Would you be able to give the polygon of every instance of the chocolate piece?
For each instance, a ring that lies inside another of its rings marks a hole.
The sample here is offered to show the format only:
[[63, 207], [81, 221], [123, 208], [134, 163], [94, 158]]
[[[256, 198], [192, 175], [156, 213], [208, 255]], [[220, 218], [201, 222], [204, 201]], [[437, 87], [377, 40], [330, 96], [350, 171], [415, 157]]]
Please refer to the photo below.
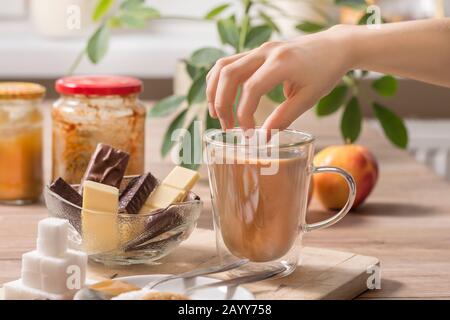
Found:
[[129, 154], [105, 144], [99, 143], [91, 158], [84, 176], [80, 184], [79, 191], [81, 194], [84, 181], [88, 180], [108, 185], [119, 188], [129, 161]]
[[61, 178], [59, 178], [53, 182], [50, 186], [50, 190], [62, 197], [62, 198], [75, 205], [79, 207], [83, 206], [82, 205], [82, 196], [64, 180]]
[[159, 209], [155, 211], [155, 213], [149, 216], [146, 223], [146, 229], [141, 235], [130, 241], [124, 245], [124, 251], [128, 251], [133, 250], [137, 247], [142, 245], [148, 242], [152, 239], [159, 236], [168, 231], [169, 231], [182, 224], [184, 221], [180, 208], [174, 206], [164, 209]]
[[137, 214], [140, 210], [153, 190], [154, 190], [158, 183], [158, 181], [150, 172], [139, 177], [132, 179], [127, 186], [123, 191], [120, 196], [119, 201], [119, 213], [124, 211], [129, 214]]

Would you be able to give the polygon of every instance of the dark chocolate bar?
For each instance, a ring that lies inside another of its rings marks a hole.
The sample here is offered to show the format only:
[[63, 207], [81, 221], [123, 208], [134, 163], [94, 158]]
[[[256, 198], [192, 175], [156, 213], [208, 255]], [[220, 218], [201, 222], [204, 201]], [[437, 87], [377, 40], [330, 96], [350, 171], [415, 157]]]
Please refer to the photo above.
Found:
[[119, 188], [127, 167], [129, 159], [129, 154], [123, 151], [114, 148], [108, 145], [99, 143], [91, 158], [84, 176], [80, 184], [79, 191], [81, 195], [84, 181], [88, 180], [108, 185]]
[[120, 196], [119, 201], [119, 212], [125, 212], [129, 214], [137, 214], [140, 210], [153, 190], [154, 190], [158, 183], [158, 181], [151, 173], [147, 173], [143, 175], [132, 179], [123, 191]]
[[60, 177], [51, 184], [49, 188], [52, 191], [60, 196], [64, 199], [73, 204], [79, 207], [83, 206], [82, 205], [82, 196], [64, 180]]
[[146, 222], [146, 230], [139, 236], [132, 240], [128, 242], [124, 245], [124, 250], [125, 252], [133, 250], [137, 247], [164, 233], [169, 231], [180, 225], [184, 222], [184, 220], [181, 209], [175, 206], [170, 206], [169, 208], [161, 209], [156, 210], [155, 213], [149, 216]]

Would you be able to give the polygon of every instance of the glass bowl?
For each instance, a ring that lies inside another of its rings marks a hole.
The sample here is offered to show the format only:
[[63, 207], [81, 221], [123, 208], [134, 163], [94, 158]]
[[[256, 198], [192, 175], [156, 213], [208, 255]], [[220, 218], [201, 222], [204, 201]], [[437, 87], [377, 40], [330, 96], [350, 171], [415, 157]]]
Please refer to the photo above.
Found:
[[[188, 193], [185, 202], [174, 204], [166, 208], [146, 213], [132, 214], [118, 213], [116, 217], [108, 213], [85, 210], [71, 203], [52, 191], [46, 186], [44, 194], [47, 208], [50, 216], [66, 219], [70, 222], [69, 242], [72, 247], [86, 252], [91, 260], [109, 265], [126, 265], [146, 263], [154, 263], [171, 252], [183, 241], [187, 239], [195, 228], [202, 209], [203, 204], [199, 197], [192, 192]], [[106, 225], [112, 226], [113, 230], [116, 234], [117, 245], [112, 248], [103, 249], [99, 246], [91, 245], [95, 240], [95, 235], [89, 235], [89, 241], [83, 241], [82, 222], [82, 212], [100, 221], [105, 218]], [[127, 176], [123, 179], [121, 190], [127, 185], [129, 181], [137, 176]], [[78, 189], [78, 184], [72, 186]], [[89, 247], [86, 242], [90, 243]]]

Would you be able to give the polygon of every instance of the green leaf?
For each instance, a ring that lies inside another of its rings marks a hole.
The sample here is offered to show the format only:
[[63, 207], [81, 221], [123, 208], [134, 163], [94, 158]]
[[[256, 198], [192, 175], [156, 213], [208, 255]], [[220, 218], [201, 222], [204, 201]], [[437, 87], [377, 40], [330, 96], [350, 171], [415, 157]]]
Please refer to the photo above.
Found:
[[[370, 17], [371, 17], [375, 14], [372, 12], [366, 12], [360, 19], [358, 22], [359, 25], [368, 25], [368, 21]], [[385, 23], [386, 22], [382, 17], [381, 19], [381, 23]]]
[[146, 25], [147, 21], [138, 16], [129, 13], [125, 13], [121, 15], [120, 15], [119, 19], [122, 25], [129, 28], [133, 28], [137, 29], [144, 28]]
[[217, 25], [218, 30], [221, 40], [223, 44], [228, 44], [232, 46], [236, 49], [238, 49], [239, 43], [239, 31], [233, 18], [231, 16], [230, 18], [218, 20]]
[[154, 19], [160, 17], [159, 11], [153, 8], [146, 6], [144, 0], [127, 0], [122, 3], [120, 12], [117, 17], [121, 25], [130, 28], [144, 28], [149, 20]]
[[206, 98], [206, 71], [202, 71], [197, 75], [192, 84], [190, 88], [187, 96], [187, 100], [189, 104], [190, 105], [204, 101]]
[[367, 25], [368, 23], [368, 19], [374, 14], [370, 12], [366, 12], [360, 19], [358, 22], [358, 25]]
[[403, 120], [393, 112], [387, 108], [376, 102], [373, 102], [373, 108], [374, 112], [382, 127], [385, 134], [390, 141], [395, 145], [403, 149], [407, 148], [408, 140], [408, 132]]
[[117, 18], [119, 19], [121, 25], [130, 28], [144, 28], [149, 20], [157, 18], [160, 16], [159, 12], [155, 9], [143, 5], [139, 7], [134, 7], [125, 9], [121, 11]]
[[153, 107], [148, 114], [149, 117], [164, 117], [169, 115], [178, 109], [182, 104], [186, 97], [184, 96], [178, 96], [174, 95], [165, 98], [157, 102]]
[[183, 127], [184, 121], [187, 111], [188, 110], [184, 110], [178, 114], [171, 123], [166, 131], [164, 135], [163, 142], [161, 148], [161, 153], [162, 157], [166, 157], [167, 155], [173, 147], [176, 141], [172, 141], [172, 134], [174, 131]]
[[107, 22], [107, 26], [110, 28], [118, 28], [122, 27], [122, 22], [121, 22], [119, 17], [115, 16], [110, 18], [109, 18]]
[[111, 8], [115, 1], [116, 0], [99, 0], [95, 8], [92, 16], [92, 20], [96, 22], [98, 21], [105, 16], [105, 15]]
[[275, 31], [278, 33], [280, 33], [280, 30], [278, 26], [269, 15], [262, 11], [259, 11], [259, 15], [262, 20]]
[[313, 33], [321, 31], [326, 29], [328, 27], [325, 25], [310, 21], [303, 21], [303, 22], [296, 25], [296, 29], [306, 33]]
[[126, 0], [125, 2], [124, 0], [120, 7], [122, 9], [134, 9], [140, 7], [145, 4], [145, 0]]
[[259, 25], [261, 26], [252, 27], [248, 33], [246, 39], [245, 44], [245, 48], [250, 49], [252, 49], [258, 47], [269, 40], [271, 39], [273, 29], [268, 25]]
[[377, 91], [377, 93], [381, 95], [381, 96], [390, 97], [395, 95], [397, 91], [398, 85], [397, 81], [394, 77], [389, 75], [386, 75], [374, 81], [372, 85], [373, 89]]
[[221, 125], [219, 120], [211, 117], [209, 113], [209, 110], [206, 110], [206, 129], [221, 129]]
[[241, 25], [239, 29], [239, 41], [238, 50], [236, 51], [241, 51], [245, 48], [245, 44], [247, 40], [248, 32], [249, 34], [250, 22], [250, 18], [248, 15], [244, 15], [243, 19], [242, 17]]
[[195, 79], [196, 76], [201, 69], [197, 69], [196, 67], [189, 63], [189, 61], [185, 60], [184, 63], [185, 63], [186, 71], [189, 75], [192, 80]]
[[366, 7], [367, 3], [366, 4], [366, 0], [335, 0], [335, 4], [341, 6], [348, 6], [356, 8], [361, 8]]
[[97, 64], [106, 54], [108, 50], [109, 42], [109, 30], [107, 26], [101, 25], [89, 40], [86, 48], [87, 54], [89, 58], [92, 63]]
[[344, 111], [341, 121], [341, 131], [344, 141], [348, 142], [353, 143], [358, 139], [361, 129], [362, 119], [362, 115], [360, 106], [357, 97], [352, 97], [348, 103]]
[[226, 54], [223, 50], [215, 48], [209, 47], [205, 47], [207, 48], [202, 48], [195, 51], [191, 56], [189, 60], [189, 64], [197, 68], [205, 68], [209, 69], [217, 60], [225, 56], [226, 56]]
[[279, 103], [281, 103], [285, 101], [286, 99], [284, 95], [283, 86], [283, 84], [280, 84], [267, 93], [267, 97], [274, 102]]
[[330, 93], [322, 98], [318, 103], [316, 108], [316, 112], [318, 116], [325, 116], [333, 113], [339, 109], [342, 105], [347, 95], [348, 88], [344, 85], [339, 85], [330, 92]]
[[216, 7], [211, 10], [205, 15], [204, 19], [209, 20], [211, 20], [220, 14], [230, 6], [230, 4], [226, 3], [228, 4], [223, 4]]
[[146, 6], [142, 6], [134, 9], [126, 10], [125, 11], [125, 12], [134, 16], [137, 18], [147, 20], [154, 19], [160, 17], [160, 15], [159, 11], [153, 8]]
[[184, 153], [184, 149], [180, 149], [181, 166], [193, 170], [197, 170], [200, 165], [202, 158], [202, 147], [201, 134], [199, 126], [194, 124], [198, 121], [195, 117], [191, 123], [188, 128], [189, 135], [185, 135], [183, 138], [183, 145], [189, 138], [191, 139], [190, 144], [191, 147], [190, 152], [190, 156], [187, 160], [183, 158]]

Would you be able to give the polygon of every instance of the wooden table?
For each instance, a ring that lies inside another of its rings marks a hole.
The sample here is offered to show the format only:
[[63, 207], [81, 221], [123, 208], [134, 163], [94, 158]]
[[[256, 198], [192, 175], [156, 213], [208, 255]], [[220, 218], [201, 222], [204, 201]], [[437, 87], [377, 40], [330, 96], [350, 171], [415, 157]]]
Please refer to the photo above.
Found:
[[[368, 291], [361, 295], [360, 299], [395, 298], [450, 298], [450, 185], [436, 175], [429, 169], [413, 160], [406, 152], [395, 149], [375, 130], [366, 125], [359, 143], [368, 146], [376, 155], [380, 163], [380, 181], [365, 205], [355, 212], [350, 213], [338, 224], [330, 228], [305, 235], [305, 245], [342, 250], [378, 257], [381, 261], [382, 269], [382, 290]], [[0, 284], [18, 278], [20, 274], [21, 254], [35, 247], [37, 221], [47, 215], [45, 207], [41, 203], [36, 205], [21, 207], [0, 206]], [[338, 128], [338, 116], [319, 120], [310, 112], [297, 121], [292, 127], [312, 133], [316, 136], [318, 149], [330, 144], [341, 143]], [[169, 161], [161, 159], [158, 152], [162, 134], [167, 125], [168, 120], [148, 120], [147, 143], [147, 169], [162, 178], [173, 166]], [[200, 228], [212, 228], [211, 210], [207, 180], [202, 179], [195, 189], [206, 203], [199, 224]], [[330, 215], [314, 201], [308, 214], [308, 222], [317, 221]], [[47, 177], [49, 165], [48, 161], [50, 152], [49, 141], [45, 143]], [[50, 126], [47, 122], [46, 137], [50, 136]]]

